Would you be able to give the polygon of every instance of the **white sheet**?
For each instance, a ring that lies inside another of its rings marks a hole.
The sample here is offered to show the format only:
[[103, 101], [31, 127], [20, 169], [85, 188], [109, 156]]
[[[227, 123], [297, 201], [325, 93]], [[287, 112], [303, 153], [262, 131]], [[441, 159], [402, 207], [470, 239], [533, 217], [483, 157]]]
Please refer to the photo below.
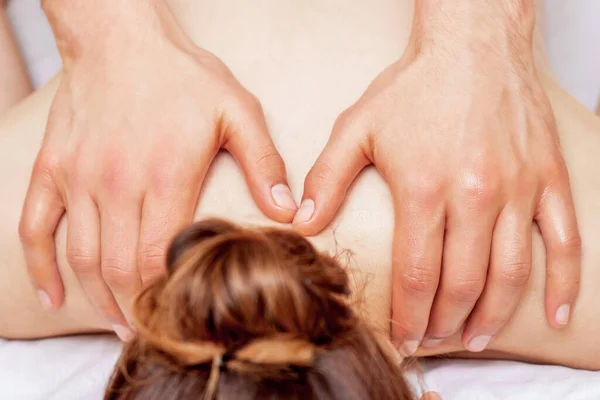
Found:
[[[100, 399], [112, 368], [120, 350], [120, 342], [109, 336], [84, 336], [33, 341], [0, 341], [0, 400], [89, 400]], [[429, 388], [440, 392], [446, 400], [600, 400], [600, 372], [579, 371], [561, 367], [531, 365], [517, 362], [440, 360], [424, 362], [425, 382]], [[596, 37], [586, 43], [596, 46], [600, 41], [600, 27], [591, 16], [599, 17], [597, 0], [574, 0], [567, 2], [559, 0], [547, 0], [550, 24], [549, 55], [566, 87], [589, 107], [593, 107], [600, 91], [600, 53], [596, 52], [588, 60], [584, 57], [588, 48], [581, 40], [582, 35]], [[60, 61], [48, 26], [39, 7], [39, 0], [12, 0], [9, 10], [36, 86], [40, 86], [60, 69]], [[573, 18], [580, 23], [572, 24]]]
[[429, 389], [438, 391], [442, 396], [444, 400], [600, 400], [600, 372], [585, 371], [555, 366], [542, 366], [510, 361], [464, 360], [437, 360], [424, 362], [425, 370], [425, 381]]
[[[100, 400], [114, 364], [118, 357], [121, 345], [114, 337], [103, 335], [59, 338], [36, 341], [0, 341], [0, 399], [29, 400]], [[539, 366], [516, 362], [499, 361], [451, 360], [422, 361], [425, 383], [429, 389], [439, 391], [446, 400], [600, 400], [600, 373], [552, 366]]]
[[120, 342], [110, 335], [56, 338], [36, 341], [8, 341], [0, 340], [0, 400], [101, 400], [112, 369], [118, 357], [121, 347]]

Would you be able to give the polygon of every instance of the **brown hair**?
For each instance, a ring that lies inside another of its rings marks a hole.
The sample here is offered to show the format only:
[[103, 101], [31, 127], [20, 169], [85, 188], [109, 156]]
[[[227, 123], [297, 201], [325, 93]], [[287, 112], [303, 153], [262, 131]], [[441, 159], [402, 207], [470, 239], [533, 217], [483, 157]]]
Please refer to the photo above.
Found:
[[333, 257], [320, 253], [301, 235], [279, 229], [244, 229], [223, 221], [212, 219], [192, 225], [175, 237], [167, 255], [167, 275], [150, 286], [138, 297], [134, 310], [137, 337], [125, 346], [105, 395], [105, 400], [234, 399], [414, 399], [398, 363], [372, 330], [353, 310], [349, 303], [350, 291], [348, 275]]

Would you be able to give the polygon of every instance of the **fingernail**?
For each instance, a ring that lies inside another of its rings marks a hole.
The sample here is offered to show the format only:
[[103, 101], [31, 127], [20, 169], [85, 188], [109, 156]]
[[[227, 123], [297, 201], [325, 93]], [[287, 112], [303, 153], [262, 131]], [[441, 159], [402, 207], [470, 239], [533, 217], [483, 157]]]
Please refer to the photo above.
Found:
[[419, 340], [409, 340], [405, 341], [402, 347], [402, 351], [403, 351], [405, 357], [407, 357], [413, 355], [416, 351], [419, 346], [420, 342]]
[[48, 311], [51, 311], [53, 306], [52, 303], [50, 296], [44, 291], [42, 290], [38, 290], [37, 292], [40, 300], [44, 309]]
[[557, 324], [564, 326], [568, 324], [570, 312], [570, 305], [566, 304], [564, 304], [559, 307], [556, 312], [556, 316], [555, 316]]
[[124, 342], [128, 342], [132, 340], [134, 336], [132, 331], [128, 328], [122, 325], [116, 324], [112, 326], [112, 327], [114, 331], [120, 339]]
[[426, 394], [428, 400], [442, 400], [441, 396], [436, 392], [430, 392]]
[[308, 222], [311, 218], [313, 214], [315, 209], [315, 205], [313, 200], [307, 199], [302, 201], [301, 205], [296, 214], [293, 221], [293, 224], [298, 224]]
[[483, 335], [475, 337], [469, 341], [467, 348], [468, 351], [473, 352], [480, 352], [484, 350], [486, 348], [490, 341], [492, 337], [488, 335]]
[[278, 184], [271, 187], [271, 192], [274, 202], [280, 207], [286, 209], [293, 210], [297, 210], [297, 205], [288, 186], [284, 184]]
[[422, 347], [425, 348], [434, 348], [439, 346], [444, 340], [445, 339], [425, 339], [421, 344]]

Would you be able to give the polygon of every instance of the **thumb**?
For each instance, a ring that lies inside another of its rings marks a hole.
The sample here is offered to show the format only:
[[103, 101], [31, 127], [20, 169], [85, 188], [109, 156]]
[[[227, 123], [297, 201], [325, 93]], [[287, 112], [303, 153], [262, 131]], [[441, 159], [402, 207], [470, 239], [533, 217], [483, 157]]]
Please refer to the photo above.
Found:
[[291, 222], [297, 210], [297, 205], [288, 186], [285, 165], [270, 136], [265, 120], [262, 108], [258, 100], [253, 98], [234, 111], [226, 122], [225, 143], [223, 147], [232, 154], [240, 166], [243, 172], [250, 191], [259, 208], [269, 217], [280, 222]]
[[441, 396], [437, 393], [435, 392], [426, 392], [421, 399], [422, 400], [442, 400]]
[[309, 172], [305, 180], [303, 199], [300, 207], [293, 221], [294, 228], [302, 234], [307, 235], [314, 235], [318, 233], [330, 223], [343, 201], [348, 189], [358, 174], [370, 161], [366, 154], [365, 149], [367, 145], [367, 130], [346, 111], [338, 119], [335, 124], [330, 138], [324, 149]]

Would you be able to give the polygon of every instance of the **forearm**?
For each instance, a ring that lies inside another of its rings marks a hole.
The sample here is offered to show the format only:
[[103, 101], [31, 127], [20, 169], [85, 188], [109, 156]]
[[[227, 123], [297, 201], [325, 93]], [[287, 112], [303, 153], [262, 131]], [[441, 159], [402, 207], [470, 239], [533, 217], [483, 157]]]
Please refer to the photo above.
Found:
[[493, 0], [471, 1], [445, 0], [416, 0], [411, 42], [418, 47], [430, 47], [434, 46], [455, 52], [461, 49], [471, 51], [496, 52], [500, 50], [517, 51], [532, 51], [536, 12], [534, 0]]
[[96, 62], [103, 62], [109, 59], [121, 59], [130, 53], [135, 53], [145, 41], [151, 41], [158, 46], [156, 32], [164, 29], [165, 21], [173, 22], [169, 15], [168, 5], [163, 0], [111, 0], [75, 2], [70, 0], [42, 0], [42, 6], [54, 33], [60, 53], [66, 68], [73, 62], [82, 58], [92, 59]]
[[32, 90], [31, 83], [21, 54], [13, 36], [12, 28], [4, 7], [0, 5], [0, 54], [3, 54], [0, 58], [0, 89], [0, 114], [29, 94]]

